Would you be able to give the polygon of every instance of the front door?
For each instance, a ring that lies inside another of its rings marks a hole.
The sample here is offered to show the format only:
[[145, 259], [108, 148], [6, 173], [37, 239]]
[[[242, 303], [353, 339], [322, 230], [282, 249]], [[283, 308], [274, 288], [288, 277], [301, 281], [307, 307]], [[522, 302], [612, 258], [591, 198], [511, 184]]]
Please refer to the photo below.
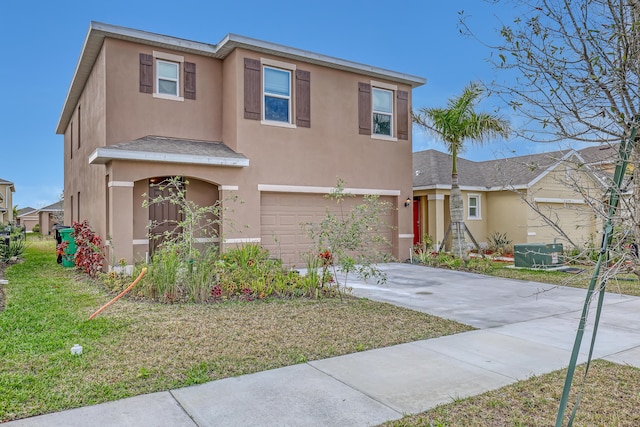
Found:
[[[149, 193], [150, 197], [149, 212], [149, 219], [152, 226], [150, 232], [150, 255], [152, 255], [158, 247], [167, 237], [171, 237], [180, 232], [178, 225], [181, 220], [181, 215], [179, 205], [171, 202], [172, 190], [168, 185], [170, 178], [153, 178], [149, 180]], [[179, 190], [182, 190], [182, 183], [179, 183], [180, 187]], [[173, 194], [177, 190], [173, 186]]]
[[414, 198], [413, 201], [413, 244], [415, 245], [419, 244], [421, 239], [420, 228], [420, 198]]

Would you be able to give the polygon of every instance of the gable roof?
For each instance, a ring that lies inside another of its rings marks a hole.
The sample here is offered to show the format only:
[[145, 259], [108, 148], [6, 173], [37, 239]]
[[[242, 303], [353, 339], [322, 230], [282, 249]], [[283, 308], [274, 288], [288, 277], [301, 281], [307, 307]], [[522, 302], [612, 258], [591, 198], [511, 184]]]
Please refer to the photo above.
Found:
[[[546, 153], [542, 153], [478, 162], [471, 161], [458, 157], [458, 176], [460, 188], [489, 191], [508, 188], [522, 189], [530, 187], [563, 162], [576, 158], [581, 164], [586, 164], [580, 153], [574, 150], [563, 150]], [[451, 155], [435, 150], [426, 150], [413, 153], [413, 164], [414, 168], [413, 189], [451, 188]]]
[[151, 46], [216, 58], [223, 59], [238, 47], [249, 50], [341, 70], [348, 71], [380, 79], [384, 79], [417, 87], [427, 83], [424, 78], [333, 57], [234, 34], [228, 34], [217, 44], [204, 43], [123, 27], [91, 21], [89, 28], [72, 80], [56, 130], [57, 135], [64, 133], [70, 119], [106, 37], [134, 42]]
[[607, 144], [594, 146], [585, 148], [578, 151], [588, 165], [598, 165], [615, 163], [618, 157], [620, 144], [616, 143], [614, 144]]
[[5, 180], [1, 178], [0, 179], [0, 185], [5, 185], [9, 186], [10, 189], [14, 192], [15, 192], [15, 186], [13, 182]]
[[38, 208], [38, 212], [62, 212], [63, 210], [63, 201], [58, 201], [54, 203], [39, 209]]
[[18, 212], [18, 217], [25, 216], [30, 214], [37, 213], [37, 210], [31, 207], [24, 207], [26, 208], [19, 209]]

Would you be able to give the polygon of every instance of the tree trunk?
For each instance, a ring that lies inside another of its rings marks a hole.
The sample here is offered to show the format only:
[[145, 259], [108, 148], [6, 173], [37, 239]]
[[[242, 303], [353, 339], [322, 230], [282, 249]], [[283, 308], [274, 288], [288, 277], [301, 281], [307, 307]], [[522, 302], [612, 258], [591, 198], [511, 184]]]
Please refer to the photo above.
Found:
[[467, 257], [464, 222], [464, 211], [462, 195], [458, 183], [458, 173], [452, 175], [452, 186], [450, 196], [450, 214], [452, 238], [452, 252], [454, 256], [464, 259], [468, 258]]

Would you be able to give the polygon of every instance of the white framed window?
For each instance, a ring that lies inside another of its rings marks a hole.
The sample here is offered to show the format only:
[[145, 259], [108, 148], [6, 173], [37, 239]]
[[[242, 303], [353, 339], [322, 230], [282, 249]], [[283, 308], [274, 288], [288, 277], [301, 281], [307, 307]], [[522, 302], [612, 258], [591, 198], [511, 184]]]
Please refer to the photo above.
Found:
[[372, 134], [390, 137], [393, 137], [393, 91], [374, 87], [372, 89]]
[[292, 90], [291, 86], [292, 78], [292, 74], [290, 70], [283, 69], [267, 66], [263, 66], [263, 119], [266, 121], [287, 123], [291, 123], [291, 109]]
[[468, 194], [468, 201], [467, 205], [468, 207], [468, 219], [481, 219], [481, 202], [480, 195], [474, 194]]
[[163, 95], [178, 97], [180, 92], [179, 83], [179, 63], [162, 60], [156, 60], [156, 88], [158, 94]]

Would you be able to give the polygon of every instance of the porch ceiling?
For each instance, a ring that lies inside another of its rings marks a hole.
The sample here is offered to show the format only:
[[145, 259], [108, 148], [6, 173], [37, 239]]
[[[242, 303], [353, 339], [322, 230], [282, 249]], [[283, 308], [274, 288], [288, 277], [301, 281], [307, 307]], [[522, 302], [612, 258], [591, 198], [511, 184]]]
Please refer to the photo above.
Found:
[[236, 167], [249, 167], [249, 159], [243, 155], [234, 151], [222, 142], [182, 139], [154, 136], [147, 136], [135, 140], [96, 149], [89, 157], [89, 164], [105, 164], [113, 160], [125, 160], [172, 163], [182, 163]]

